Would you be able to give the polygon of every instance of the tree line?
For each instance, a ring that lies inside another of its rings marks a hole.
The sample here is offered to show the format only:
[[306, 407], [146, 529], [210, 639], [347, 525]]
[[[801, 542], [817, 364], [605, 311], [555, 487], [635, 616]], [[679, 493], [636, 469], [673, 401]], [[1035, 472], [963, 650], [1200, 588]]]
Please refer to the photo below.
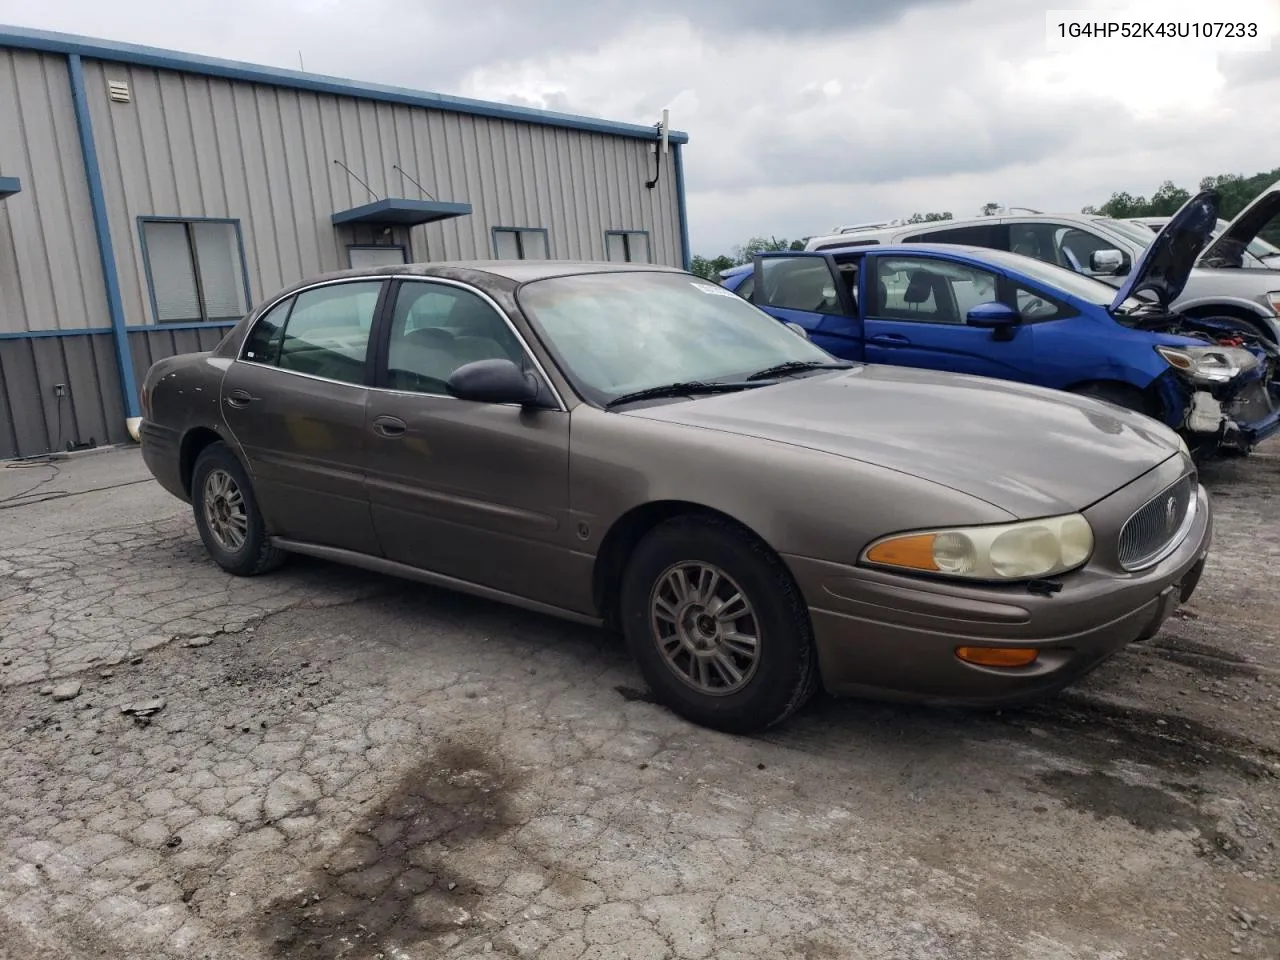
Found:
[[[1084, 207], [1081, 213], [1116, 218], [1171, 216], [1193, 195], [1190, 191], [1166, 179], [1149, 197], [1135, 196], [1123, 191], [1115, 192], [1101, 205]], [[1230, 220], [1270, 185], [1280, 179], [1280, 167], [1248, 177], [1231, 173], [1205, 177], [1199, 183], [1198, 190], [1216, 190], [1220, 196], [1220, 216]], [[770, 237], [753, 237], [730, 253], [712, 257], [696, 255], [692, 258], [692, 273], [716, 281], [721, 271], [750, 262], [757, 253], [790, 250], [803, 250], [808, 238], [790, 240]], [[954, 219], [951, 212], [914, 213], [906, 223], [929, 222]], [[982, 205], [978, 214], [984, 216], [996, 215], [1004, 209], [1000, 203], [990, 202]], [[1263, 232], [1263, 237], [1280, 244], [1280, 223]]]

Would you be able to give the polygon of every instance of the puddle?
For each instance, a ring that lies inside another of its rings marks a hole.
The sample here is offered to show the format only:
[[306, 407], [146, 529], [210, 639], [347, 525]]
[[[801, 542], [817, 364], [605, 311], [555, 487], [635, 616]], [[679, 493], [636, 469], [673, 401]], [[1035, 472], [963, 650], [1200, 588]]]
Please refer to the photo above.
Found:
[[507, 800], [514, 783], [496, 756], [472, 746], [446, 745], [405, 775], [390, 796], [361, 820], [322, 864], [312, 870], [300, 893], [280, 898], [267, 907], [258, 932], [275, 956], [336, 960], [341, 957], [372, 956], [385, 948], [413, 945], [441, 932], [462, 930], [473, 923], [481, 893], [450, 853], [467, 840], [496, 836], [515, 825]]

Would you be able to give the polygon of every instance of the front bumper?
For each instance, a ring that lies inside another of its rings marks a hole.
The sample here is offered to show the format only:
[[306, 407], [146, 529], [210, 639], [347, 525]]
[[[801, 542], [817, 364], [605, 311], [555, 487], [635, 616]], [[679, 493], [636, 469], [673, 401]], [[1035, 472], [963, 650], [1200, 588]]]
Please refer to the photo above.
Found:
[[[1007, 705], [1035, 699], [1075, 681], [1129, 643], [1152, 636], [1177, 605], [1189, 598], [1197, 585], [1212, 538], [1212, 522], [1207, 494], [1197, 487], [1197, 518], [1177, 549], [1157, 565], [1136, 573], [1125, 573], [1101, 545], [1087, 566], [1059, 579], [1063, 589], [1050, 596], [1033, 594], [1024, 586], [967, 586], [788, 556], [808, 601], [824, 687], [831, 693], [960, 705]], [[1118, 529], [1131, 512], [1170, 483], [1169, 471], [1158, 469], [1130, 486], [1141, 486], [1139, 496], [1115, 495], [1085, 512], [1097, 530]], [[989, 668], [966, 663], [954, 655], [957, 646], [1013, 646], [1038, 648], [1037, 662], [1022, 668]], [[1112, 527], [1099, 522], [1109, 517], [1121, 517]]]

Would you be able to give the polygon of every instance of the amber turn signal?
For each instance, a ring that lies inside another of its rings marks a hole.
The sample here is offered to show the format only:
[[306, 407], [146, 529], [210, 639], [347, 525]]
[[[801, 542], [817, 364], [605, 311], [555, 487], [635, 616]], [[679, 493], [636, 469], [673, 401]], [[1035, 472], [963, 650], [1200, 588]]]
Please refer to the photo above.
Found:
[[921, 534], [887, 539], [873, 546], [866, 554], [867, 561], [878, 564], [928, 571], [937, 571], [939, 567], [934, 557], [934, 544], [937, 537], [933, 534]]
[[961, 646], [956, 648], [956, 656], [967, 663], [989, 667], [1015, 668], [1028, 666], [1035, 662], [1039, 652], [1034, 648]]

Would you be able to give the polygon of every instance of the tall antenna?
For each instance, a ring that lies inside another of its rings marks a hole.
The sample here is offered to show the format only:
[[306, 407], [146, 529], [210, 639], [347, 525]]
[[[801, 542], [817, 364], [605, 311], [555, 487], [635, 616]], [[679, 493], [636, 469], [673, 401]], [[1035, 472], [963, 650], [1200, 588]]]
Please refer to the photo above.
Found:
[[298, 52], [299, 70], [305, 72], [305, 67], [304, 65], [302, 52], [299, 48]]
[[426, 191], [418, 181], [411, 177], [397, 164], [393, 164], [392, 169], [398, 171], [402, 177], [415, 185], [421, 194], [425, 195], [429, 199], [434, 201], [435, 199], [430, 193]]

